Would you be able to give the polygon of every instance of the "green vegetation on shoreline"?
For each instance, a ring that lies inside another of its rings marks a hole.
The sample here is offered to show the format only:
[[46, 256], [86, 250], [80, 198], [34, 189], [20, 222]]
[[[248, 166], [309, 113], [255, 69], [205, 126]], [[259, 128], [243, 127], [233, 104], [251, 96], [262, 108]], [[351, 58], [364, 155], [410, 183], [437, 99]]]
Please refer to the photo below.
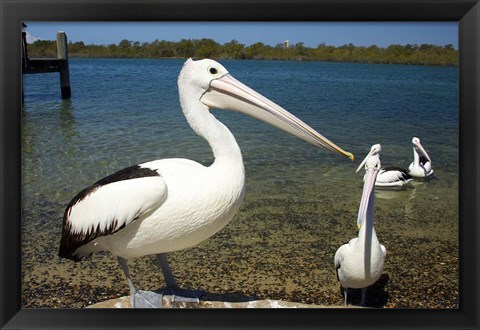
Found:
[[[427, 44], [417, 45], [393, 45], [383, 48], [374, 45], [366, 47], [349, 44], [337, 47], [320, 44], [315, 48], [305, 47], [302, 42], [286, 47], [282, 43], [272, 47], [259, 42], [248, 46], [233, 40], [222, 45], [211, 39], [183, 39], [178, 42], [159, 40], [144, 43], [122, 40], [119, 44], [101, 45], [86, 45], [82, 42], [68, 43], [69, 56], [73, 58], [184, 58], [193, 57], [200, 58], [229, 59], [280, 60], [319, 61], [361, 63], [426, 65], [445, 66], [458, 66], [458, 51], [454, 49], [452, 45], [440, 46]], [[56, 41], [40, 40], [28, 45], [28, 52], [30, 57], [56, 57]]]

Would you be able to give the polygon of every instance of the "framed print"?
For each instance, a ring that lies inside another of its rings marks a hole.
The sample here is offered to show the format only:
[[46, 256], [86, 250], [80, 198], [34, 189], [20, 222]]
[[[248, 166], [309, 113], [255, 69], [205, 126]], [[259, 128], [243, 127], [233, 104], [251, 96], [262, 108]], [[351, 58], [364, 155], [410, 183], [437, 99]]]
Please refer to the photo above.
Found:
[[68, 1], [2, 2], [1, 184], [1, 227], [0, 322], [2, 329], [41, 328], [356, 328], [360, 322], [365, 328], [478, 328], [478, 198], [480, 7], [477, 1], [344, 1], [337, 3], [325, 1]]

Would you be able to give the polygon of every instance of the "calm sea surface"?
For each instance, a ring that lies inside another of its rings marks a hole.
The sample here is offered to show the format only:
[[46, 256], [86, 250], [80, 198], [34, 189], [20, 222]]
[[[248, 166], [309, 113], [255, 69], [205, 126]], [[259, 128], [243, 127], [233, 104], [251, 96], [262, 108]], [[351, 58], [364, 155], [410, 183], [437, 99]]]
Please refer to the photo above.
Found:
[[[456, 68], [417, 66], [350, 64], [282, 61], [227, 61], [221, 61], [234, 77], [285, 108], [356, 157], [355, 161], [322, 150], [256, 120], [230, 111], [214, 111], [215, 115], [232, 130], [242, 150], [247, 173], [247, 190], [244, 204], [233, 222], [222, 231], [197, 247], [172, 254], [172, 267], [181, 284], [215, 293], [240, 293], [251, 296], [329, 305], [340, 304], [342, 300], [334, 274], [333, 257], [337, 248], [356, 235], [355, 224], [362, 187], [362, 174], [354, 171], [374, 143], [382, 143], [382, 165], [407, 167], [413, 159], [411, 137], [418, 136], [432, 158], [435, 178], [428, 181], [417, 181], [401, 191], [377, 191], [375, 218], [378, 237], [389, 251], [383, 284], [370, 298], [373, 305], [381, 307], [458, 307], [458, 260], [457, 256], [458, 210], [458, 76]], [[126, 166], [161, 158], [176, 157], [190, 158], [207, 165], [214, 160], [209, 145], [192, 131], [183, 116], [178, 99], [177, 78], [184, 60], [94, 59], [70, 59], [72, 99], [61, 101], [58, 74], [24, 75], [23, 144], [23, 304], [27, 307], [81, 307], [93, 302], [126, 294], [128, 289], [116, 261], [108, 254], [96, 256], [85, 262], [77, 264], [57, 258], [63, 212], [70, 199], [84, 187]], [[154, 289], [164, 284], [157, 268], [148, 257], [136, 262], [139, 282]], [[409, 265], [416, 257], [423, 260]]]

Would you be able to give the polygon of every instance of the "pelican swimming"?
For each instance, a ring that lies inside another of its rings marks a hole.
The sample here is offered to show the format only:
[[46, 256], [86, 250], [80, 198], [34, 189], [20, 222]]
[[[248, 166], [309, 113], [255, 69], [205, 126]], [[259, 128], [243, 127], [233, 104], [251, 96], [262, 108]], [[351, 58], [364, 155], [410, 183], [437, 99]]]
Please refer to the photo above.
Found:
[[[411, 181], [413, 179], [410, 175], [407, 170], [397, 167], [381, 167], [376, 177], [375, 186], [380, 187], [400, 187]], [[381, 144], [376, 144], [371, 147], [370, 152], [363, 162], [361, 163], [357, 169], [357, 173], [365, 163], [368, 156], [379, 155], [381, 152]]]
[[409, 166], [409, 173], [412, 177], [417, 178], [424, 178], [433, 175], [432, 162], [430, 157], [420, 142], [420, 139], [417, 137], [413, 137], [412, 142], [413, 146], [414, 160]]
[[130, 277], [126, 260], [133, 258], [154, 254], [158, 256], [167, 287], [177, 287], [164, 253], [191, 247], [205, 240], [223, 228], [233, 217], [238, 210], [244, 195], [245, 187], [245, 171], [240, 149], [232, 133], [210, 113], [211, 109], [235, 110], [261, 120], [317, 146], [336, 152], [353, 159], [353, 155], [342, 149], [281, 107], [235, 79], [221, 64], [209, 59], [195, 61], [187, 59], [178, 77], [179, 96], [184, 115], [192, 129], [209, 143], [214, 155], [214, 162], [208, 167], [191, 160], [180, 158], [156, 160], [128, 167], [102, 179], [81, 191], [72, 199], [65, 210], [59, 256], [77, 261], [98, 251], [109, 251], [117, 258], [126, 276], [130, 291], [131, 307], [162, 307], [162, 296], [150, 292], [138, 290]]
[[[378, 187], [401, 187], [416, 178], [423, 178], [431, 176], [433, 173], [430, 157], [420, 142], [420, 138], [414, 137], [412, 140], [414, 156], [414, 161], [409, 166], [408, 170], [400, 167], [384, 167], [379, 170], [375, 184]], [[375, 152], [380, 152], [381, 150], [374, 151], [373, 149], [380, 145], [374, 145], [369, 153], [373, 154]], [[359, 168], [363, 165], [362, 163]]]
[[357, 220], [359, 231], [358, 237], [351, 239], [348, 243], [341, 246], [336, 252], [334, 259], [334, 263], [336, 270], [338, 279], [344, 289], [345, 305], [347, 305], [347, 298], [348, 288], [362, 288], [361, 305], [365, 305], [366, 288], [376, 282], [382, 274], [387, 252], [386, 248], [379, 243], [374, 227], [374, 204], [375, 196], [374, 189], [376, 177], [381, 167], [379, 153], [372, 154], [371, 151], [362, 163], [365, 164], [365, 180]]

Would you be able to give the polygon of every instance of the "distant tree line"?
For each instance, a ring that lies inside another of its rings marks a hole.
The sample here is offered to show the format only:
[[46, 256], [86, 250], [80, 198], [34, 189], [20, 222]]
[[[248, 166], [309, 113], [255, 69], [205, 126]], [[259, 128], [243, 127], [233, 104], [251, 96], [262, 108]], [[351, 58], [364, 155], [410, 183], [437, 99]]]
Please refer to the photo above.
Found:
[[[211, 39], [186, 39], [176, 42], [161, 40], [140, 43], [127, 40], [123, 40], [116, 44], [102, 45], [84, 44], [84, 42], [68, 42], [69, 57], [108, 58], [185, 58], [192, 57], [199, 58], [232, 59], [279, 60], [320, 61], [389, 64], [403, 64], [453, 66], [458, 66], [458, 51], [451, 45], [440, 46], [428, 44], [416, 45], [391, 45], [385, 48], [374, 45], [367, 47], [348, 44], [339, 47], [327, 45], [323, 43], [314, 48], [304, 46], [303, 41], [287, 47], [282, 43], [272, 46], [264, 44], [260, 42], [247, 46], [235, 40], [222, 44], [218, 43]], [[56, 41], [38, 40], [28, 46], [29, 57], [56, 57]]]

